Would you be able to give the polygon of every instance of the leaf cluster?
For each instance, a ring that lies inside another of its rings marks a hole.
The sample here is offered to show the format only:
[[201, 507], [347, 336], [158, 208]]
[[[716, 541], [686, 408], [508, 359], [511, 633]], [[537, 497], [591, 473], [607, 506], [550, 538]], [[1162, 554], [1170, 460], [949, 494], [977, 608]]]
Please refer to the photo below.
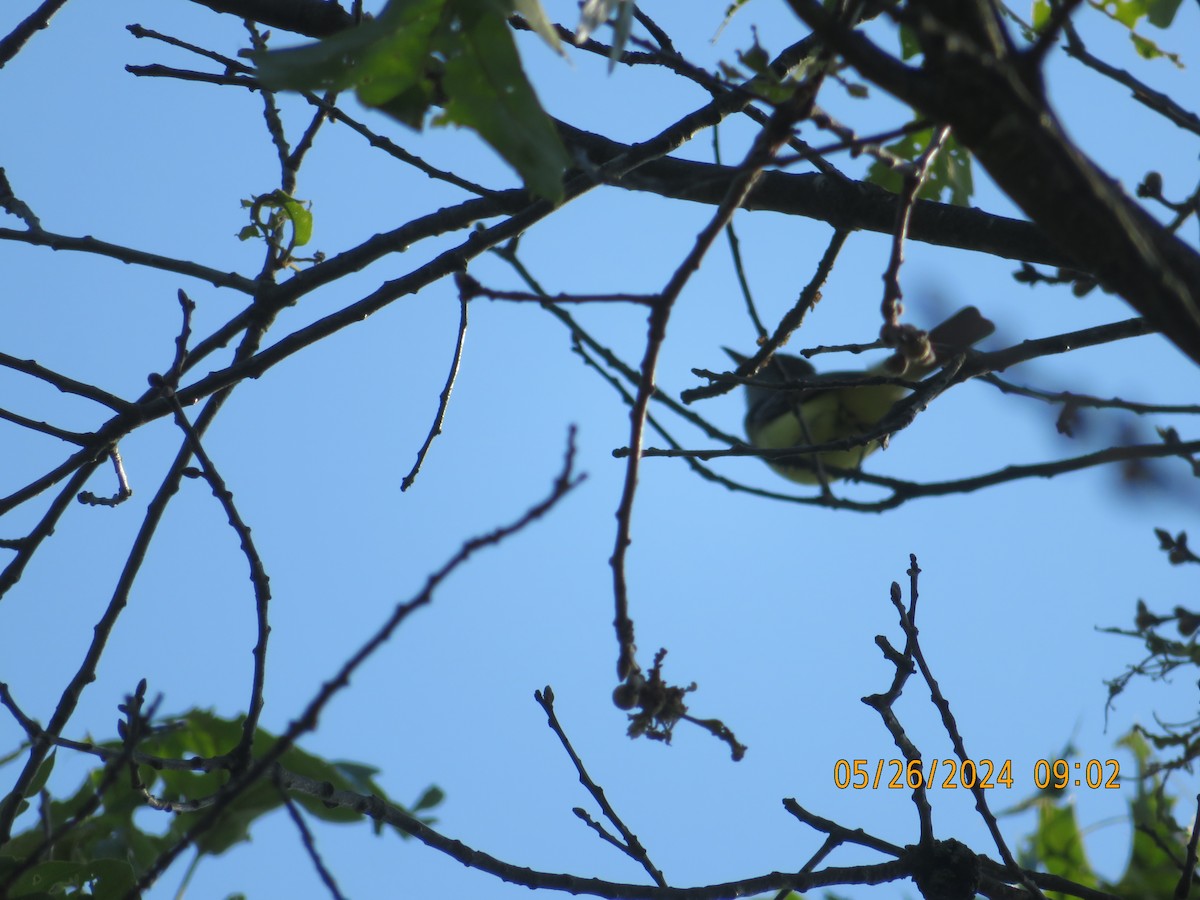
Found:
[[[230, 779], [229, 767], [221, 759], [240, 739], [242, 722], [197, 709], [159, 724], [138, 747], [134, 773], [112, 772], [121, 763], [123, 746], [118, 740], [97, 744], [94, 750], [110, 761], [91, 770], [73, 794], [54, 800], [45, 791], [56, 757], [51, 755], [28, 790], [25, 805], [40, 797], [38, 821], [6, 843], [0, 856], [0, 885], [35, 855], [41, 860], [23, 871], [7, 888], [8, 897], [46, 897], [80, 893], [106, 898], [124, 896], [163, 852], [182, 840], [212, 803], [221, 804], [219, 820], [194, 841], [199, 857], [220, 855], [235, 845], [249, 840], [252, 827], [285, 804], [285, 794], [269, 780], [260, 780], [225, 803], [220, 793]], [[289, 772], [326, 784], [332, 789], [373, 796], [396, 806], [376, 780], [378, 769], [360, 762], [326, 760], [293, 745], [283, 753], [278, 764]], [[291, 797], [310, 816], [330, 824], [350, 824], [365, 820], [361, 813], [300, 793]], [[431, 785], [407, 811], [415, 815], [431, 810], [444, 800], [440, 789]], [[254, 739], [254, 755], [269, 754], [279, 738], [261, 728]], [[163, 820], [138, 815], [149, 802], [172, 815], [160, 831], [146, 826]], [[384, 823], [371, 819], [374, 834], [382, 834]], [[24, 746], [0, 761], [6, 762], [24, 753]], [[426, 815], [419, 818], [429, 825], [437, 820]], [[395, 828], [396, 833], [407, 839], [408, 833]]]
[[[1123, 780], [1121, 788], [1132, 787], [1133, 796], [1128, 800], [1129, 819], [1133, 827], [1126, 871], [1113, 883], [1094, 872], [1085, 849], [1085, 830], [1077, 820], [1076, 807], [1067, 792], [1048, 788], [1031, 801], [1037, 810], [1037, 823], [1034, 831], [1026, 840], [1020, 857], [1022, 866], [1029, 869], [1041, 868], [1081, 886], [1131, 900], [1156, 900], [1173, 895], [1179, 882], [1181, 861], [1187, 858], [1188, 833], [1175, 822], [1172, 812], [1176, 799], [1166, 793], [1164, 783], [1151, 771], [1152, 753], [1149, 745], [1138, 732], [1132, 732], [1117, 743], [1135, 756], [1136, 778]], [[1047, 896], [1056, 900], [1069, 895], [1049, 890]]]
[[[440, 107], [433, 124], [457, 124], [475, 130], [517, 171], [536, 194], [556, 200], [562, 197], [562, 175], [568, 163], [566, 151], [525, 75], [507, 20], [518, 9], [511, 0], [391, 0], [379, 16], [311, 45], [283, 50], [259, 51], [253, 54], [261, 83], [273, 90], [355, 90], [359, 101], [419, 130], [433, 107]], [[537, 23], [546, 21], [535, 0], [526, 0], [521, 4]], [[542, 32], [557, 41], [548, 26]]]

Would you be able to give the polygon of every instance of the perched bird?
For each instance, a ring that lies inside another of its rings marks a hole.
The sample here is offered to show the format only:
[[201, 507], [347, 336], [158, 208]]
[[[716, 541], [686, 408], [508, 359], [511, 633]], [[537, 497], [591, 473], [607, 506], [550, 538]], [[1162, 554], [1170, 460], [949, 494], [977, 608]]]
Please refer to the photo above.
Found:
[[[993, 332], [995, 325], [972, 306], [967, 306], [927, 333], [928, 346], [915, 329], [909, 334], [916, 337], [909, 348], [867, 371], [818, 374], [806, 359], [777, 353], [756, 378], [756, 384], [746, 386], [747, 413], [744, 426], [751, 444], [760, 449], [802, 448], [862, 436], [878, 425], [910, 390], [898, 384], [886, 384], [822, 387], [820, 381], [841, 382], [867, 376], [899, 376], [910, 381], [921, 379]], [[780, 474], [798, 483], [813, 484], [845, 477], [832, 469], [855, 470], [865, 457], [881, 446], [877, 440], [843, 450], [833, 450], [767, 462]], [[749, 358], [726, 348], [726, 352], [740, 365]], [[807, 387], [791, 389], [782, 386], [801, 380], [809, 382]]]

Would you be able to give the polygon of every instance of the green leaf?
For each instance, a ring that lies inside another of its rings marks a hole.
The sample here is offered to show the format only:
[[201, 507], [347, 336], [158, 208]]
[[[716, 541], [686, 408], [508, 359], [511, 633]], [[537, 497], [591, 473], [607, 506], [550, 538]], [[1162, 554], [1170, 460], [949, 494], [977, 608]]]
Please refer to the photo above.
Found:
[[444, 102], [444, 111], [435, 122], [467, 126], [480, 134], [521, 176], [532, 192], [556, 201], [562, 197], [562, 175], [570, 161], [554, 127], [524, 75], [506, 17], [518, 7], [543, 36], [554, 35], [537, 0], [390, 0], [380, 16], [318, 43], [297, 48], [252, 54], [262, 83], [273, 90], [342, 90], [353, 86], [360, 101], [414, 128], [420, 128], [432, 103]]
[[[292, 227], [290, 250], [308, 243], [311, 239], [313, 228], [313, 217], [307, 204], [290, 196], [281, 190], [277, 189], [271, 193], [258, 196], [250, 200], [241, 200], [243, 208], [251, 208], [251, 224], [242, 228], [237, 235], [243, 241], [259, 237], [278, 237], [282, 240], [282, 228], [286, 220]], [[263, 217], [263, 208], [277, 211], [277, 213]]]
[[313, 226], [313, 218], [311, 212], [303, 203], [290, 197], [280, 200], [279, 205], [292, 223], [294, 236], [294, 246], [298, 247], [307, 244], [311, 238]]
[[55, 748], [49, 755], [39, 766], [38, 770], [24, 794], [27, 798], [37, 795], [45, 785], [49, 777], [53, 770], [56, 759], [57, 751]]
[[549, 117], [544, 113], [523, 71], [501, 4], [487, 0], [447, 0], [452, 16], [449, 27], [439, 30], [438, 48], [445, 57], [444, 87], [448, 100], [440, 120], [474, 128], [522, 177], [532, 191], [554, 202], [562, 198], [562, 174], [570, 160]]
[[1048, 798], [1039, 805], [1037, 828], [1032, 838], [1031, 849], [1034, 856], [1047, 871], [1089, 887], [1098, 887], [1097, 880], [1088, 863], [1084, 850], [1081, 833], [1076, 820], [1075, 807], [1067, 803], [1059, 804]]
[[1148, 0], [1147, 7], [1147, 17], [1149, 22], [1160, 29], [1165, 29], [1171, 26], [1182, 0]]
[[[973, 181], [970, 153], [950, 134], [929, 169], [925, 180], [918, 194], [919, 199], [941, 200], [962, 206], [968, 205], [973, 192]], [[932, 135], [931, 129], [923, 129], [907, 135], [886, 147], [892, 153], [908, 161], [916, 160], [925, 150]], [[866, 180], [898, 194], [903, 186], [903, 175], [877, 160], [869, 168]]]
[[[134, 823], [146, 806], [143, 795], [132, 789], [127, 778], [119, 778], [104, 791], [99, 809], [79, 820], [84, 806], [93, 802], [103, 779], [103, 765], [89, 771], [73, 795], [45, 804], [45, 819], [14, 835], [0, 853], [0, 883], [19, 861], [27, 858], [44, 841], [44, 826], [54, 830], [68, 822], [74, 823], [54, 844], [55, 860], [43, 862], [24, 874], [8, 894], [14, 897], [46, 898], [57, 896], [125, 897], [139, 878], [160, 855], [190, 829], [205, 812], [179, 814], [170, 819], [154, 818], [152, 827], [157, 830], [165, 820], [170, 822], [165, 834], [148, 834]], [[193, 710], [156, 729], [138, 748], [154, 756], [185, 760], [193, 756], [214, 757], [226, 754], [236, 747], [242, 735], [242, 719], [223, 719], [203, 710]], [[249, 838], [252, 827], [265, 814], [283, 804], [279, 791], [268, 779], [252, 785], [224, 808], [220, 820], [196, 842], [201, 853], [216, 855]], [[366, 764], [349, 761], [330, 762], [293, 746], [280, 757], [283, 767], [336, 788], [375, 796], [394, 804], [374, 778], [378, 770]], [[195, 800], [212, 796], [229, 779], [226, 773], [168, 769], [142, 765], [138, 772], [147, 790], [167, 801]], [[365, 817], [348, 808], [330, 807], [317, 798], [294, 794], [295, 799], [312, 814], [329, 822], [360, 822]], [[279, 738], [261, 730], [256, 734], [253, 753], [259, 757], [274, 747]], [[418, 802], [426, 810], [444, 799], [440, 788], [427, 788]], [[37, 782], [49, 774], [53, 756], [39, 770]], [[101, 743], [104, 748], [119, 752], [119, 740]], [[377, 834], [383, 830], [380, 822], [371, 823]]]
[[1162, 50], [1156, 43], [1132, 31], [1130, 31], [1130, 38], [1137, 53], [1144, 59], [1151, 60], [1158, 58], [1165, 58], [1171, 61], [1179, 68], [1184, 68], [1184, 64], [1178, 54]]
[[1179, 5], [1179, 0], [1107, 0], [1103, 3], [1093, 3], [1092, 7], [1127, 28], [1136, 52], [1143, 58], [1149, 60], [1165, 57], [1181, 69], [1185, 67], [1178, 54], [1163, 50], [1153, 41], [1136, 33], [1134, 29], [1142, 18], [1148, 18], [1151, 23], [1161, 28], [1167, 28], [1173, 21]]
[[1031, 12], [1031, 22], [1034, 30], [1040, 32], [1045, 26], [1049, 20], [1051, 12], [1051, 7], [1048, 0], [1034, 0]]
[[[1135, 757], [1137, 773], [1121, 779], [1121, 793], [1128, 798], [1130, 819], [1133, 825], [1132, 844], [1128, 864], [1118, 883], [1102, 881], [1093, 872], [1086, 858], [1082, 834], [1075, 817], [1075, 809], [1068, 790], [1041, 791], [1033, 798], [1038, 810], [1038, 823], [1035, 833], [1026, 840], [1019, 856], [1024, 867], [1044, 867], [1047, 871], [1111, 895], [1130, 898], [1160, 898], [1172, 896], [1179, 874], [1178, 866], [1172, 860], [1184, 858], [1189, 833], [1174, 822], [1171, 811], [1176, 799], [1165, 793], [1161, 778], [1145, 776], [1152, 752], [1145, 739], [1135, 730], [1116, 743], [1130, 750]], [[1068, 759], [1075, 753], [1071, 747], [1051, 758]], [[1105, 760], [1102, 771], [1106, 777], [1111, 772], [1110, 764]], [[1048, 897], [1058, 900], [1066, 895], [1048, 892]], [[1029, 807], [1022, 803], [1008, 813]], [[1131, 785], [1133, 797], [1127, 796]]]
[[741, 81], [745, 76], [743, 72], [735, 66], [724, 61], [718, 61], [717, 65], [723, 77], [730, 81]]
[[907, 60], [923, 53], [923, 51], [912, 28], [907, 25], [902, 24], [899, 29], [899, 35], [902, 59]]
[[358, 25], [316, 43], [290, 49], [254, 52], [251, 56], [257, 68], [259, 80], [271, 90], [344, 90], [353, 86], [364, 105], [378, 106], [412, 87], [424, 77], [432, 34], [439, 25], [446, 0], [391, 0], [376, 19], [366, 19]]
[[414, 813], [430, 809], [439, 805], [445, 800], [445, 794], [438, 786], [429, 786], [417, 801], [411, 809]]
[[365, 793], [373, 792], [377, 789], [373, 779], [380, 771], [377, 767], [350, 761], [335, 761], [331, 763], [334, 768], [347, 782], [350, 789]]
[[754, 42], [747, 50], [737, 50], [736, 54], [739, 61], [747, 70], [756, 75], [770, 74], [770, 54], [758, 43], [756, 35]]
[[1146, 770], [1152, 755], [1151, 749], [1140, 733], [1132, 731], [1116, 743], [1134, 753], [1136, 769], [1135, 777], [1122, 779], [1123, 787], [1131, 782], [1136, 790], [1129, 806], [1134, 829], [1130, 861], [1121, 879], [1112, 891], [1128, 897], [1172, 897], [1180, 872], [1172, 859], [1186, 857], [1187, 832], [1175, 825], [1172, 814], [1174, 798], [1163, 793], [1161, 780], [1157, 777], [1146, 779]]
[[55, 860], [40, 863], [23, 874], [9, 889], [8, 896], [15, 897], [34, 895], [76, 895], [88, 887], [88, 895], [97, 898], [121, 898], [136, 885], [136, 878], [129, 864], [116, 859], [96, 859], [82, 862]]
[[718, 27], [713, 39], [714, 43], [730, 22], [736, 13], [751, 0], [733, 0], [725, 10], [723, 21]]
[[1131, 29], [1146, 13], [1146, 0], [1106, 0], [1102, 6], [1104, 11], [1117, 21]]
[[967, 206], [974, 191], [970, 154], [951, 134], [946, 140], [931, 169], [925, 187], [931, 190], [934, 197], [942, 197], [944, 193], [948, 193], [950, 203], [961, 206]]

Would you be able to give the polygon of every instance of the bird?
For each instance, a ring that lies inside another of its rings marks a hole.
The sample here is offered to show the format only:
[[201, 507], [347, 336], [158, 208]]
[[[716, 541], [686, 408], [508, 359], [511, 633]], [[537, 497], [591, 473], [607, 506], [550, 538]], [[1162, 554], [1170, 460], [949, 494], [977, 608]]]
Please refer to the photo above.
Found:
[[[819, 374], [805, 358], [776, 353], [745, 391], [747, 406], [745, 429], [750, 442], [757, 449], [774, 450], [811, 446], [864, 436], [885, 419], [895, 404], [911, 392], [905, 385], [892, 383], [846, 386], [846, 381], [871, 376], [899, 376], [910, 381], [921, 379], [994, 332], [996, 326], [973, 306], [966, 306], [928, 332], [926, 344], [921, 331], [902, 325], [903, 351], [866, 371]], [[797, 483], [813, 485], [838, 480], [861, 466], [864, 459], [882, 445], [879, 439], [848, 448], [767, 461], [776, 472]], [[729, 348], [723, 348], [739, 366], [749, 358]], [[805, 386], [788, 389], [787, 384], [804, 380]], [[822, 380], [839, 386], [821, 387]]]

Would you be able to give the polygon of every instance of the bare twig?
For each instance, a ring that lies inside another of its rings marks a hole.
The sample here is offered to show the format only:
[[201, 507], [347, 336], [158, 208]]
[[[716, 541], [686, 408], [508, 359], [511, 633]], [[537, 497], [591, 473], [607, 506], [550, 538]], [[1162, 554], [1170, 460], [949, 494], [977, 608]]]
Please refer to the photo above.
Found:
[[42, 230], [36, 231], [20, 231], [0, 227], [0, 240], [8, 240], [48, 247], [54, 250], [69, 250], [109, 257], [124, 262], [184, 275], [212, 284], [217, 287], [225, 287], [248, 294], [254, 293], [256, 286], [255, 281], [235, 273], [225, 272], [189, 261], [179, 260], [102, 241], [89, 236], [78, 238]]
[[661, 872], [650, 859], [646, 850], [636, 835], [625, 824], [608, 801], [604, 791], [589, 775], [558, 720], [554, 708], [554, 693], [548, 685], [543, 691], [535, 691], [534, 697], [547, 716], [547, 724], [559, 739], [576, 770], [580, 782], [594, 799], [606, 817], [620, 832], [622, 840], [615, 843], [619, 848], [643, 867], [656, 884], [664, 887], [668, 884]]
[[[62, 474], [69, 479], [50, 504], [35, 527], [11, 549], [16, 549], [16, 555], [0, 573], [0, 599], [21, 579], [26, 566], [43, 541], [53, 533], [60, 518], [99, 464], [102, 458], [89, 457]], [[3, 808], [0, 806], [0, 837], [3, 837]]]
[[[906, 654], [915, 662], [931, 694], [931, 700], [940, 713], [943, 726], [952, 743], [955, 752], [961, 763], [973, 759], [967, 751], [954, 715], [923, 654], [915, 624], [898, 603], [901, 614], [901, 625], [905, 632], [907, 640]], [[971, 792], [975, 800], [975, 804], [1010, 874], [1036, 897], [1045, 899], [1043, 894], [1026, 875], [1011, 852], [999, 828], [995, 815], [991, 812], [985, 790], [976, 779], [971, 785], [964, 784]], [[919, 571], [915, 554], [910, 556], [910, 573], [914, 586]], [[915, 596], [913, 602], [915, 612]]]
[[[759, 338], [765, 338], [768, 332], [760, 317], [750, 288], [740, 247], [740, 243], [732, 218], [727, 225], [725, 231], [733, 264], [739, 287], [746, 305], [747, 313]], [[713, 161], [718, 165], [722, 164], [720, 145], [720, 126], [715, 126], [712, 130]]]
[[187, 418], [170, 384], [159, 378], [159, 385], [172, 406], [176, 422], [186, 438], [186, 445], [199, 463], [202, 474], [225, 513], [230, 526], [237, 536], [247, 561], [255, 598], [256, 642], [252, 652], [254, 663], [248, 709], [242, 724], [242, 735], [237, 747], [229, 754], [234, 761], [234, 773], [249, 765], [253, 743], [264, 702], [265, 673], [267, 658], [267, 644], [270, 631], [268, 613], [271, 597], [270, 580], [252, 537], [251, 530], [237, 509], [231, 492], [202, 445], [199, 434]]
[[0, 408], [0, 418], [27, 429], [54, 437], [67, 442], [82, 446], [87, 444], [93, 436], [60, 428], [43, 421], [35, 420], [25, 416]]
[[455, 273], [455, 280], [461, 296], [466, 300], [481, 297], [492, 300], [561, 304], [566, 303], [591, 304], [616, 303], [626, 303], [651, 307], [657, 302], [657, 295], [613, 293], [603, 294], [565, 294], [549, 295], [538, 292], [508, 291], [486, 287], [466, 273]]
[[280, 796], [285, 807], [300, 835], [302, 844], [313, 865], [333, 900], [344, 900], [344, 896], [341, 892], [333, 875], [323, 861], [316, 847], [314, 836], [304, 820], [302, 813], [298, 806], [284, 791], [280, 790]]
[[0, 166], [0, 209], [5, 211], [21, 219], [31, 231], [41, 231], [41, 222], [27, 204], [16, 196], [9, 182], [4, 168]]
[[[885, 693], [863, 697], [862, 701], [878, 713], [897, 747], [903, 755], [907, 765], [921, 765], [922, 757], [920, 751], [909, 737], [895, 713], [893, 706], [900, 695], [904, 685], [915, 670], [912, 657], [916, 633], [917, 573], [916, 558], [912, 556], [910, 571], [910, 601], [907, 611], [902, 603], [899, 585], [893, 581], [890, 592], [890, 598], [900, 617], [901, 626], [906, 636], [906, 645], [903, 653], [895, 653], [882, 635], [876, 637], [876, 642], [895, 667], [892, 683]], [[917, 810], [921, 844], [928, 844], [934, 840], [931, 806], [928, 799], [926, 778], [918, 777], [915, 784], [909, 782], [913, 802]]]
[[79, 502], [89, 505], [114, 507], [126, 501], [132, 496], [133, 492], [129, 484], [119, 449], [114, 445], [109, 452], [109, 457], [113, 464], [117, 481], [117, 490], [115, 494], [105, 497], [97, 495], [90, 491], [81, 491], [78, 496]]
[[681, 399], [687, 403], [726, 393], [739, 383], [750, 380], [765, 368], [773, 355], [803, 323], [806, 316], [821, 298], [821, 291], [848, 236], [847, 232], [835, 230], [811, 279], [802, 291], [795, 304], [782, 318], [770, 338], [760, 344], [755, 355], [738, 367], [736, 373], [739, 381], [715, 381], [706, 386], [686, 390], [681, 393]]
[[461, 360], [468, 320], [468, 299], [464, 296], [460, 296], [460, 320], [455, 347], [446, 383], [441, 393], [438, 406], [431, 429], [418, 453], [413, 467], [401, 482], [401, 492], [406, 491], [412, 486], [431, 445], [436, 436], [442, 433], [442, 427], [450, 398], [457, 376]]
[[791, 103], [783, 105], [777, 110], [771, 124], [760, 133], [748, 154], [737, 179], [731, 185], [727, 195], [696, 239], [692, 249], [680, 264], [662, 291], [659, 301], [651, 310], [645, 351], [640, 368], [641, 377], [631, 414], [630, 449], [622, 492], [617, 511], [618, 528], [611, 562], [616, 612], [614, 620], [618, 645], [617, 677], [624, 681], [637, 671], [633, 622], [629, 615], [628, 592], [624, 564], [627, 549], [630, 543], [631, 517], [638, 476], [645, 421], [653, 388], [656, 366], [672, 308], [684, 286], [697, 269], [712, 243], [724, 228], [776, 154], [795, 122], [807, 115], [821, 79], [817, 76], [810, 84], [796, 90]]
[[1128, 411], [1137, 415], [1161, 414], [1200, 415], [1200, 405], [1188, 404], [1157, 404], [1126, 400], [1116, 397], [1104, 398], [1067, 391], [1048, 391], [1015, 384], [994, 374], [979, 375], [980, 380], [992, 385], [1004, 393], [1013, 394], [1040, 400], [1050, 404], [1059, 404], [1067, 406], [1102, 409], [1110, 408]]
[[184, 850], [216, 823], [225, 807], [246, 790], [273, 771], [273, 767], [301, 735], [315, 728], [323, 710], [333, 697], [348, 685], [351, 675], [385, 643], [408, 616], [432, 602], [436, 590], [445, 580], [479, 551], [498, 544], [544, 516], [583, 480], [584, 476], [574, 474], [574, 429], [569, 434], [563, 466], [545, 499], [535, 504], [513, 522], [465, 542], [449, 560], [429, 576], [422, 590], [410, 600], [397, 604], [389, 617], [377, 630], [338, 670], [322, 687], [302, 712], [265, 754], [236, 776], [222, 789], [218, 802], [194, 825], [173, 844], [163, 851], [142, 875], [129, 897], [140, 896]]
[[1066, 52], [1090, 68], [1128, 88], [1136, 100], [1182, 129], [1200, 135], [1200, 116], [1184, 108], [1169, 96], [1150, 87], [1125, 70], [1113, 66], [1090, 53], [1068, 20], [1064, 29], [1067, 39]]
[[41, 380], [63, 392], [87, 398], [103, 405], [119, 413], [129, 413], [134, 409], [135, 405], [99, 388], [94, 385], [78, 381], [39, 364], [33, 360], [23, 360], [0, 352], [0, 365], [32, 376]]
[[882, 335], [884, 342], [891, 346], [888, 337], [899, 328], [901, 312], [900, 301], [903, 295], [899, 282], [899, 271], [903, 261], [903, 245], [909, 231], [913, 205], [935, 158], [949, 134], [949, 127], [939, 126], [932, 131], [928, 145], [915, 163], [906, 169], [898, 206], [889, 262], [883, 276], [885, 286], [883, 300], [881, 305], [884, 324]]

